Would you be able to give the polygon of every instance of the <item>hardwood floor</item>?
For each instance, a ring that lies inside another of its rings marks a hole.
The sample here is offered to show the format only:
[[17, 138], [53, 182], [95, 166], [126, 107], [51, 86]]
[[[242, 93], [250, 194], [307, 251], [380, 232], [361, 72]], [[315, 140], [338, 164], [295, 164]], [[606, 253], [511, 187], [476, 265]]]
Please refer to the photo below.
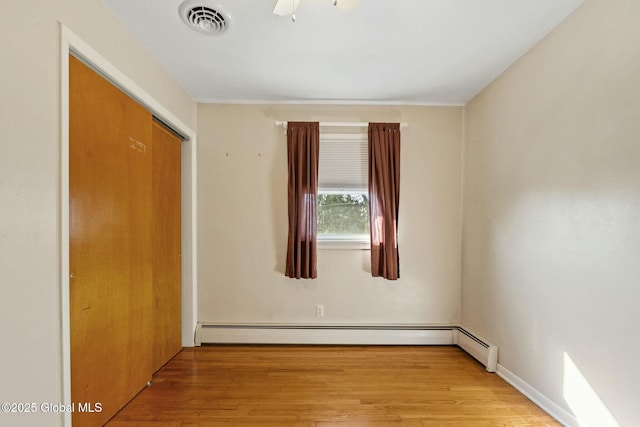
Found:
[[495, 374], [487, 373], [481, 365], [457, 347], [448, 346], [206, 346], [184, 349], [154, 376], [153, 385], [144, 390], [109, 422], [107, 427], [250, 426], [365, 426], [370, 427], [393, 426], [561, 426], [557, 422]]

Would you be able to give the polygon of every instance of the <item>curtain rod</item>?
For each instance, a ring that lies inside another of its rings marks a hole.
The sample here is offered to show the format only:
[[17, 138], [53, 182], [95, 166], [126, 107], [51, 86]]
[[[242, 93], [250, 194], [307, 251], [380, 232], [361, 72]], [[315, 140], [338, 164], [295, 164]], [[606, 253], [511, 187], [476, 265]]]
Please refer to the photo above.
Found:
[[[319, 122], [320, 127], [368, 127], [369, 122]], [[288, 122], [286, 121], [275, 121], [275, 126], [282, 126], [286, 134]], [[400, 124], [400, 130], [405, 129], [409, 126], [405, 121]]]

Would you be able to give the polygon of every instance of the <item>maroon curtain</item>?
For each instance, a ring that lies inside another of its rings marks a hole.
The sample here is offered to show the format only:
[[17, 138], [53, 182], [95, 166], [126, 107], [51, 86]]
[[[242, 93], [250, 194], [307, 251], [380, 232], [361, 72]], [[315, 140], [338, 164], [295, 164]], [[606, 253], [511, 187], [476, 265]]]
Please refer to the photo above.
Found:
[[313, 279], [317, 277], [316, 252], [318, 173], [319, 145], [319, 122], [289, 122], [287, 128], [288, 180], [288, 216], [289, 224], [287, 253], [285, 275], [292, 278], [309, 278]]
[[400, 128], [399, 123], [370, 123], [368, 131], [369, 163], [369, 188], [371, 251], [371, 266], [372, 276], [396, 281], [399, 277], [398, 230], [398, 219], [400, 176]]

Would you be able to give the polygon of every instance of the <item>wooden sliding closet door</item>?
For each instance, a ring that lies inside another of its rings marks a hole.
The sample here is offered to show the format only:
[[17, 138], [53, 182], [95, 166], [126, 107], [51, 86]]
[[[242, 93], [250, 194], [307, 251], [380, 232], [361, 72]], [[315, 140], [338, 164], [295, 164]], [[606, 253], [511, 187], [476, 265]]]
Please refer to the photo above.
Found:
[[152, 368], [155, 372], [181, 350], [181, 149], [181, 140], [161, 124], [154, 121], [152, 130], [153, 148], [153, 211], [154, 215], [152, 239], [153, 245], [153, 291], [154, 305], [153, 326], [154, 340]]
[[[101, 426], [142, 389], [152, 375], [152, 239], [152, 116], [148, 111], [75, 58], [69, 57], [70, 83], [70, 148], [70, 272], [71, 396], [76, 405], [72, 418], [74, 427]], [[79, 412], [78, 402], [102, 403], [102, 411], [98, 413]]]

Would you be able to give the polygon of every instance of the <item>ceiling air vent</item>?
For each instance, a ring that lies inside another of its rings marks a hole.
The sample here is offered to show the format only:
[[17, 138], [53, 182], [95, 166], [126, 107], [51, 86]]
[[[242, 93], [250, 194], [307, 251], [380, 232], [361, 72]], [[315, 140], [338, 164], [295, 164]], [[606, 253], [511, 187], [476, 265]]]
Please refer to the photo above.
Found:
[[189, 0], [181, 4], [179, 11], [180, 16], [187, 26], [197, 32], [207, 35], [218, 35], [223, 33], [228, 27], [228, 20], [223, 13], [209, 6], [200, 4], [203, 3]]

